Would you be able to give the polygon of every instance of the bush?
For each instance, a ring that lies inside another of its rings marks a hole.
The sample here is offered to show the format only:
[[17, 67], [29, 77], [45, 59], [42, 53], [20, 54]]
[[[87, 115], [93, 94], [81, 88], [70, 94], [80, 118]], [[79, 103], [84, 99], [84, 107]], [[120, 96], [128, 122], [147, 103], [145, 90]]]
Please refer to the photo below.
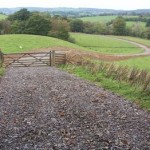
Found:
[[69, 38], [69, 31], [70, 27], [69, 29], [69, 24], [67, 20], [53, 18], [51, 21], [51, 27], [52, 25], [51, 31], [49, 31], [48, 35], [53, 37], [65, 40], [68, 40]]
[[150, 27], [148, 28], [147, 29], [146, 33], [147, 39], [150, 39]]
[[70, 23], [70, 28], [72, 32], [83, 32], [84, 28], [84, 26], [83, 21], [79, 19], [74, 19], [76, 20], [72, 20]]
[[68, 41], [72, 43], [75, 43], [75, 39], [69, 36]]

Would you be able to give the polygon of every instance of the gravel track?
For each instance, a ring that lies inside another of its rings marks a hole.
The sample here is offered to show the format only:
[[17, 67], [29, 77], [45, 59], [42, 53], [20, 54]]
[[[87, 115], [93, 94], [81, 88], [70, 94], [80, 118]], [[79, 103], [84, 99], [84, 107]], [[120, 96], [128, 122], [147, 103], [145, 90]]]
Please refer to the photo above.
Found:
[[41, 150], [108, 150], [106, 149], [115, 150], [150, 150], [150, 114], [147, 112], [139, 108], [134, 104], [114, 94], [92, 84], [71, 75], [65, 72], [52, 67], [43, 67], [35, 68], [29, 67], [31, 68], [9, 68], [6, 74], [2, 79], [0, 85], [0, 149], [9, 150], [32, 150], [36, 149]]

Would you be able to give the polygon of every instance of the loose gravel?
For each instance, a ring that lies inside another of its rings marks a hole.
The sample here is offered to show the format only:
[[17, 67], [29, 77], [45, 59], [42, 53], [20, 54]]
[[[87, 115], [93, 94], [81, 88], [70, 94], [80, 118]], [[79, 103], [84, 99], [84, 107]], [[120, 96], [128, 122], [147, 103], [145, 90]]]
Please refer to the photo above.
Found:
[[74, 150], [130, 150], [128, 149], [137, 150], [150, 150], [150, 114], [132, 103], [122, 98], [91, 83], [89, 83], [65, 72], [52, 67], [41, 67], [37, 68], [31, 67], [29, 68], [9, 68], [6, 74], [2, 79], [0, 85], [0, 149], [5, 150]]

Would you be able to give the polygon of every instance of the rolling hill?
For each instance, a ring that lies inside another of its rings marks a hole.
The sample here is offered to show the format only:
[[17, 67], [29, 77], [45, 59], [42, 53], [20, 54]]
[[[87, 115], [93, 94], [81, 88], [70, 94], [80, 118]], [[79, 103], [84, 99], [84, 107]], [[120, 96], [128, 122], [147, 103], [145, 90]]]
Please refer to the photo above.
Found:
[[[28, 10], [31, 11], [49, 12], [53, 15], [57, 15], [68, 16], [72, 17], [79, 16], [91, 16], [95, 15], [112, 14], [117, 14], [115, 15], [121, 14], [132, 15], [132, 14], [136, 15], [141, 14], [150, 14], [150, 9], [133, 10], [121, 10], [105, 9], [89, 8], [67, 8], [63, 7], [55, 8], [48, 8], [32, 7], [27, 7]], [[15, 8], [0, 8], [0, 12], [4, 13], [5, 14], [11, 14], [21, 9], [23, 7], [19, 7]]]
[[54, 47], [61, 50], [62, 48], [65, 49], [69, 49], [67, 48], [74, 49], [81, 49], [85, 50], [86, 49], [82, 47], [62, 40], [50, 37], [42, 36], [33, 35], [17, 34], [14, 34], [10, 35], [0, 35], [0, 46], [1, 50], [5, 53], [14, 53], [18, 52], [35, 51], [40, 49], [44, 50], [43, 49], [53, 48]]

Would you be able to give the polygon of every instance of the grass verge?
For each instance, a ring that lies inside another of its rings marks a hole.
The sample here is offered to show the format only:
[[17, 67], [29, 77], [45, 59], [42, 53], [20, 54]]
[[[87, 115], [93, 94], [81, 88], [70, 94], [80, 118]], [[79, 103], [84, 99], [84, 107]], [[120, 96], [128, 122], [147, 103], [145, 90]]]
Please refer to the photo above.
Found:
[[5, 69], [4, 68], [0, 68], [0, 78], [4, 75], [5, 71]]
[[105, 74], [106, 73], [101, 72], [95, 73], [97, 74], [93, 74], [86, 68], [81, 66], [71, 65], [64, 65], [59, 67], [64, 70], [69, 72], [70, 73], [75, 74], [77, 76], [92, 82], [99, 86], [104, 87], [104, 88], [116, 93], [120, 94], [119, 95], [124, 97], [134, 102], [140, 106], [141, 107], [146, 109], [150, 111], [150, 96], [146, 94], [141, 92], [137, 87], [133, 86], [132, 86], [128, 83], [124, 82], [120, 82], [111, 78], [112, 77], [107, 78]]

